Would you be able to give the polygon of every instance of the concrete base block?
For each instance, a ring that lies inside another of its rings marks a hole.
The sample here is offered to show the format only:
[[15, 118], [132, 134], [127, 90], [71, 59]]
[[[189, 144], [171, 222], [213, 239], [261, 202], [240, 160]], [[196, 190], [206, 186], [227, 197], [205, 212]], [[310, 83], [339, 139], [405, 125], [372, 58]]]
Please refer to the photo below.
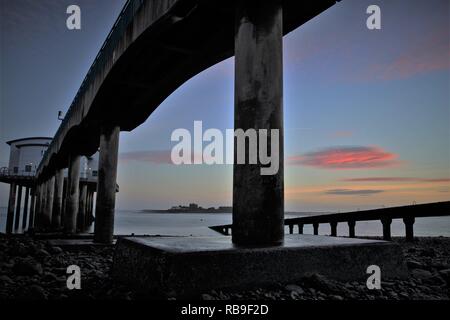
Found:
[[282, 246], [242, 248], [233, 246], [230, 237], [162, 237], [122, 238], [117, 242], [113, 265], [113, 277], [117, 281], [151, 294], [161, 294], [167, 296], [186, 296], [214, 289], [235, 287], [246, 288], [277, 283], [291, 283], [311, 273], [318, 273], [333, 279], [347, 281], [367, 279], [366, 269], [370, 265], [378, 265], [381, 269], [382, 280], [390, 278], [405, 278], [408, 273], [400, 247], [393, 243], [383, 241], [307, 235], [286, 235], [285, 242]]

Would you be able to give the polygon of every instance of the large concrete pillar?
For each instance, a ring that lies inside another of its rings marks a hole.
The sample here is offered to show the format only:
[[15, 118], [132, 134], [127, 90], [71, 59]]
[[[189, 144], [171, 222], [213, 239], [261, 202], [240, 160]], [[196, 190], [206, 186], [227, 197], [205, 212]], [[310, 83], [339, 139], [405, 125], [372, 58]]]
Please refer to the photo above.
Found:
[[64, 229], [65, 233], [70, 234], [76, 233], [76, 227], [79, 202], [79, 188], [80, 166], [80, 155], [71, 155], [69, 162], [69, 167], [66, 204], [65, 212], [64, 225]]
[[39, 216], [39, 222], [38, 229], [41, 230], [45, 229], [46, 228], [45, 221], [45, 217], [44, 217], [46, 209], [47, 196], [47, 182], [46, 180], [42, 182], [41, 193], [41, 200]]
[[414, 235], [413, 226], [415, 221], [415, 217], [405, 217], [403, 219], [405, 226], [405, 232], [406, 240], [409, 241], [413, 241], [414, 239]]
[[6, 233], [8, 234], [12, 233], [14, 221], [14, 217], [16, 198], [16, 192], [17, 186], [14, 182], [10, 184], [10, 189], [8, 205], [7, 217], [6, 226]]
[[41, 182], [39, 182], [37, 183], [36, 192], [36, 200], [34, 218], [34, 223], [33, 225], [34, 229], [39, 229], [40, 225], [40, 214], [42, 198], [42, 186]]
[[77, 229], [82, 232], [85, 228], [86, 224], [85, 218], [86, 220], [86, 211], [87, 191], [87, 184], [85, 184], [87, 183], [81, 184], [81, 189], [79, 201], [79, 210], [77, 218]]
[[52, 221], [53, 208], [54, 198], [54, 190], [55, 178], [56, 177], [52, 176], [47, 180], [46, 185], [46, 197], [44, 211], [42, 216], [43, 218], [43, 227], [47, 230], [51, 229]]
[[53, 205], [52, 224], [52, 228], [55, 229], [59, 229], [61, 226], [62, 207], [63, 199], [63, 195], [64, 173], [64, 169], [58, 169], [55, 176], [54, 193], [54, 201]]
[[[267, 129], [267, 151], [273, 155], [274, 145], [271, 144], [271, 130], [276, 129], [279, 135], [278, 146], [279, 167], [277, 173], [270, 175], [261, 175], [261, 168], [268, 165], [256, 164], [249, 164], [249, 142], [246, 149], [246, 164], [240, 164], [236, 162], [238, 144], [235, 142], [235, 155], [233, 193], [233, 226], [232, 241], [238, 245], [273, 245], [282, 244], [284, 237], [284, 198], [283, 135], [282, 36], [282, 6], [276, 1], [242, 1], [238, 6], [236, 14], [235, 49], [235, 129], [241, 129], [245, 131], [249, 129]], [[257, 154], [261, 157], [260, 150], [261, 146], [259, 141]]]
[[22, 225], [22, 229], [25, 230], [27, 222], [28, 216], [28, 211], [30, 192], [30, 188], [28, 187], [26, 187], [25, 192], [24, 204], [23, 213]]
[[36, 208], [36, 196], [37, 188], [36, 186], [31, 189], [31, 191], [30, 212], [28, 225], [28, 229], [34, 228], [34, 224]]
[[96, 217], [94, 229], [94, 241], [101, 243], [110, 243], [113, 241], [114, 223], [114, 217], [116, 190], [117, 166], [120, 128], [117, 126], [112, 126], [110, 127], [103, 127], [101, 131], [99, 160], [98, 169], [97, 195], [96, 210]]
[[20, 185], [19, 184], [18, 189], [16, 208], [15, 218], [14, 225], [14, 229], [16, 230], [19, 228], [20, 222], [21, 207], [22, 199], [22, 186]]

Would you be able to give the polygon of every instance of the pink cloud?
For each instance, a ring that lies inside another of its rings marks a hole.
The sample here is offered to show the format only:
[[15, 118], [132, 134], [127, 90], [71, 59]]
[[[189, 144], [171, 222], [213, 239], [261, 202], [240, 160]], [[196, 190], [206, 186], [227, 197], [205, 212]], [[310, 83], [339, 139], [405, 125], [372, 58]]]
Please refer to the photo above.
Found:
[[120, 154], [119, 159], [122, 161], [133, 161], [146, 162], [156, 164], [172, 164], [171, 158], [171, 154], [170, 150], [149, 150], [147, 151], [141, 151], [125, 152]]
[[343, 146], [341, 147], [332, 147], [298, 156], [292, 156], [287, 159], [287, 164], [294, 165], [301, 165], [327, 169], [364, 169], [390, 167], [400, 163], [397, 159], [399, 155], [385, 151], [379, 147], [353, 146]]
[[404, 79], [420, 74], [450, 69], [450, 43], [448, 40], [448, 31], [441, 29], [434, 31], [427, 36], [421, 38], [412, 46], [408, 48], [402, 53], [383, 63], [375, 63], [370, 65], [361, 73], [353, 75], [347, 75], [354, 80], [371, 81], [380, 81]]
[[402, 177], [364, 177], [362, 178], [351, 178], [343, 179], [340, 181], [349, 182], [429, 182], [433, 183], [450, 182], [450, 178], [424, 178]]
[[353, 134], [353, 132], [349, 131], [335, 131], [337, 132], [333, 132], [331, 136], [333, 138], [340, 138], [351, 137]]

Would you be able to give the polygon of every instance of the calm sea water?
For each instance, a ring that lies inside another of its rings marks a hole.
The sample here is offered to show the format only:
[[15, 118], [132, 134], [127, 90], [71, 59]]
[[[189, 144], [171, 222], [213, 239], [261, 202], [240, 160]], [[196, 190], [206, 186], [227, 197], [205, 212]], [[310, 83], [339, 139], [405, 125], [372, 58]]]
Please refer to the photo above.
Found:
[[[137, 235], [147, 234], [150, 235], [171, 235], [178, 236], [182, 235], [193, 236], [212, 236], [219, 234], [208, 228], [209, 226], [227, 224], [231, 224], [231, 214], [223, 213], [206, 214], [202, 213], [182, 214], [171, 214], [143, 213], [139, 211], [117, 211], [115, 221], [115, 234], [126, 235], [133, 233]], [[450, 236], [450, 217], [433, 217], [431, 218], [417, 218], [414, 227], [415, 236]], [[362, 236], [377, 236], [382, 234], [381, 222], [370, 221], [372, 222], [357, 222], [356, 227], [356, 234]], [[401, 220], [394, 220], [392, 224], [392, 235], [404, 236], [404, 225]], [[6, 208], [1, 207], [0, 210], [0, 231], [5, 232], [6, 214]], [[338, 235], [348, 235], [348, 229], [346, 224], [342, 223], [338, 225]], [[319, 234], [330, 234], [330, 229], [329, 225], [320, 225]], [[312, 226], [308, 225], [304, 227], [304, 233], [309, 234], [313, 233]], [[297, 215], [287, 214], [285, 218], [298, 217], [302, 215]], [[295, 227], [294, 232], [298, 232]], [[288, 233], [288, 227], [285, 232]], [[18, 232], [22, 232], [19, 228]]]

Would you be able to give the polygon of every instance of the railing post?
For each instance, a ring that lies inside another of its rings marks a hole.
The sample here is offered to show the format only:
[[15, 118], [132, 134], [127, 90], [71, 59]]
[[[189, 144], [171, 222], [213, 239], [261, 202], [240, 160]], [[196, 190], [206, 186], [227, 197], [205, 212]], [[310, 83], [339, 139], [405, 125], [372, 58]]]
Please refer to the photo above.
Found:
[[303, 234], [303, 230], [304, 226], [303, 224], [298, 224], [298, 232], [299, 234]]
[[405, 232], [406, 240], [409, 241], [413, 241], [414, 239], [414, 235], [413, 226], [415, 222], [415, 217], [406, 217], [402, 219], [405, 225]]
[[20, 184], [18, 187], [18, 193], [17, 198], [16, 209], [14, 225], [14, 229], [16, 230], [19, 228], [20, 222], [21, 209], [22, 197], [22, 187]]
[[114, 230], [114, 218], [117, 180], [117, 172], [118, 154], [120, 130], [120, 126], [105, 126], [101, 128], [100, 145], [100, 150], [98, 168], [97, 196], [96, 209], [96, 218], [94, 228], [94, 241], [101, 243], [112, 243]]
[[[257, 130], [257, 136], [261, 133], [261, 129], [267, 130], [267, 150], [271, 152], [272, 156], [280, 159], [278, 168], [274, 173], [262, 174], [261, 170], [269, 170], [262, 163], [250, 164], [247, 150], [245, 164], [236, 162], [237, 155], [235, 150], [235, 161], [233, 168], [233, 223], [232, 242], [237, 245], [278, 245], [284, 242], [284, 203], [283, 134], [283, 101], [282, 22], [282, 7], [280, 2], [274, 1], [240, 1], [236, 9], [235, 56], [235, 101], [234, 128], [246, 131], [250, 129]], [[271, 142], [271, 136], [278, 133], [278, 141]], [[257, 145], [257, 155], [261, 149], [261, 140]], [[235, 143], [236, 151], [239, 144]]]
[[314, 235], [318, 235], [319, 229], [319, 224], [317, 223], [313, 223], [313, 231]]
[[15, 182], [10, 183], [10, 189], [8, 207], [7, 215], [6, 228], [6, 233], [8, 234], [12, 233], [13, 227], [16, 198], [16, 192], [17, 186]]
[[355, 238], [355, 228], [356, 222], [354, 220], [350, 220], [349, 222], [348, 220], [349, 233], [349, 237], [351, 238]]
[[331, 236], [336, 237], [337, 235], [337, 224], [339, 223], [335, 222], [330, 222], [331, 232]]
[[391, 227], [392, 219], [390, 218], [382, 218], [381, 220], [383, 228], [383, 239], [387, 241], [390, 241], [391, 239]]

